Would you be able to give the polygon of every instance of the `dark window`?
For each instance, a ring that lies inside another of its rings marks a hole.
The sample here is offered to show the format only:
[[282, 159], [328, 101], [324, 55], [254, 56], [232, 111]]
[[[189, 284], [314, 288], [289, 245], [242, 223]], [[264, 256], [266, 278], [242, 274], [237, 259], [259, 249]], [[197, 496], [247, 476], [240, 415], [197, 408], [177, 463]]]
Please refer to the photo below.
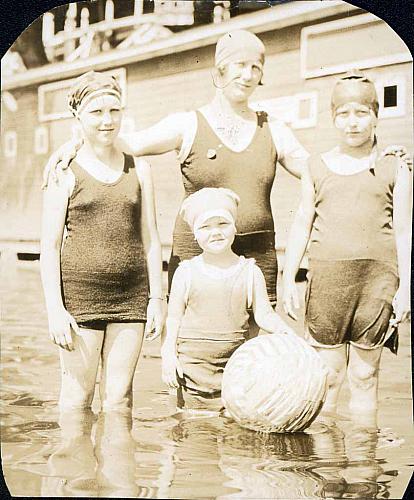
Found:
[[390, 86], [385, 86], [384, 89], [384, 108], [395, 107], [397, 106], [397, 85], [392, 85]]

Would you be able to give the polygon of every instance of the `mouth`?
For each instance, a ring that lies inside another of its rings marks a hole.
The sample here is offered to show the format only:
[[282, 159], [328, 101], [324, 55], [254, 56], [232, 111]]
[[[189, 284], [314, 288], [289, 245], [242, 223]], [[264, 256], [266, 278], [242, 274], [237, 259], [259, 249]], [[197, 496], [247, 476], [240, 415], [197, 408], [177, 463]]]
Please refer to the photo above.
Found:
[[115, 130], [112, 128], [110, 129], [99, 129], [99, 131], [104, 132], [111, 132]]
[[251, 88], [251, 85], [242, 83], [240, 82], [236, 82], [237, 86], [243, 89], [247, 89], [246, 90]]

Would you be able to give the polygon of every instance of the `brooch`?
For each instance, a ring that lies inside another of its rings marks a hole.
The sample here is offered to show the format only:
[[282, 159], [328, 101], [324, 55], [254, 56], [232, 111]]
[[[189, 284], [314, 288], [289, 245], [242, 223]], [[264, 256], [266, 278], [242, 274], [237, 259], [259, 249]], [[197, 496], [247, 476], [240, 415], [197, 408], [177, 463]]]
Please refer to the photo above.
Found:
[[215, 149], [208, 149], [206, 155], [208, 159], [215, 159], [217, 155], [217, 153]]

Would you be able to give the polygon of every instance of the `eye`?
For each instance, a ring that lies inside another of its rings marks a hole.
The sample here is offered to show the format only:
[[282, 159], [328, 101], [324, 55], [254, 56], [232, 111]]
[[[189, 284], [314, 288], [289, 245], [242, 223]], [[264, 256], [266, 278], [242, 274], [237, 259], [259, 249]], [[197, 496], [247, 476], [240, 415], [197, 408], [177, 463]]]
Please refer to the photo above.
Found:
[[94, 110], [90, 110], [89, 113], [94, 114], [99, 114], [103, 111], [99, 109], [92, 109]]
[[221, 221], [220, 223], [219, 221], [219, 226], [228, 226], [229, 224], [229, 222], [225, 221]]
[[356, 113], [357, 116], [360, 117], [364, 117], [370, 114], [369, 113], [369, 112], [365, 110], [358, 110]]

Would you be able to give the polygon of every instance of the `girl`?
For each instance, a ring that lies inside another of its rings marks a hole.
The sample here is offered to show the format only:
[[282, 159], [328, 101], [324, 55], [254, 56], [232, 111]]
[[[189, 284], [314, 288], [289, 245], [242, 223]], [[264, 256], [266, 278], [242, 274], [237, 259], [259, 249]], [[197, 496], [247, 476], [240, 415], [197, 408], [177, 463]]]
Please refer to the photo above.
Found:
[[352, 413], [376, 426], [378, 372], [382, 349], [397, 325], [408, 317], [410, 306], [409, 289], [411, 236], [411, 177], [408, 165], [393, 155], [378, 158], [375, 132], [379, 106], [374, 84], [360, 72], [351, 72], [338, 81], [332, 93], [332, 115], [339, 137], [339, 145], [329, 152], [312, 158], [302, 177], [302, 202], [292, 226], [287, 249], [283, 283], [283, 300], [285, 311], [296, 319], [293, 308], [299, 305], [294, 279], [301, 259], [310, 238], [308, 282], [305, 321], [308, 340], [320, 353], [330, 370], [330, 387], [325, 405], [326, 411], [335, 413], [340, 386], [347, 372], [350, 390], [350, 408]]
[[[277, 161], [294, 176], [299, 176], [308, 156], [288, 127], [281, 122], [262, 113], [256, 112], [249, 107], [249, 99], [261, 82], [265, 56], [264, 44], [252, 33], [241, 30], [228, 33], [219, 39], [216, 48], [213, 81], [216, 90], [213, 100], [196, 111], [176, 113], [167, 117], [149, 129], [122, 136], [118, 142], [121, 149], [135, 156], [159, 154], [176, 150], [181, 166], [182, 178], [186, 197], [204, 187], [224, 187], [232, 189], [240, 198], [238, 233], [235, 238], [234, 249], [237, 254], [255, 258], [265, 277], [270, 301], [276, 303], [276, 291], [277, 265], [275, 246], [274, 223], [271, 210], [270, 195], [275, 176]], [[169, 285], [180, 261], [193, 257], [202, 251], [193, 237], [191, 229], [179, 214], [174, 226], [172, 252], [169, 264]], [[76, 153], [75, 144], [69, 143], [51, 157], [45, 170], [47, 174], [63, 158], [63, 168]]]
[[[103, 408], [123, 408], [131, 405], [132, 380], [144, 337], [144, 323], [147, 322], [147, 338], [153, 338], [160, 333], [162, 326], [161, 249], [156, 225], [152, 183], [149, 165], [141, 160], [136, 162], [116, 149], [114, 143], [121, 125], [121, 90], [114, 77], [90, 71], [78, 78], [69, 92], [69, 106], [82, 131], [83, 143], [70, 167], [59, 173], [59, 182], [49, 184], [44, 194], [44, 201], [41, 246], [41, 273], [47, 309], [51, 340], [60, 347], [61, 375], [61, 390], [59, 404], [62, 409], [90, 407], [93, 398], [99, 361], [102, 359], [102, 371], [99, 389]], [[68, 237], [63, 238], [64, 228]]]
[[182, 206], [181, 214], [193, 233], [202, 250], [202, 254], [182, 262], [174, 274], [169, 303], [166, 333], [162, 346], [162, 379], [169, 387], [178, 389], [178, 406], [193, 409], [221, 410], [222, 406], [221, 397], [221, 385], [223, 370], [229, 357], [245, 340], [248, 330], [248, 308], [252, 306], [255, 319], [259, 327], [269, 332], [292, 332], [289, 328], [273, 310], [268, 297], [263, 274], [253, 259], [236, 255], [231, 249], [236, 233], [235, 219], [240, 198], [230, 190], [222, 188], [205, 188], [187, 197]]

